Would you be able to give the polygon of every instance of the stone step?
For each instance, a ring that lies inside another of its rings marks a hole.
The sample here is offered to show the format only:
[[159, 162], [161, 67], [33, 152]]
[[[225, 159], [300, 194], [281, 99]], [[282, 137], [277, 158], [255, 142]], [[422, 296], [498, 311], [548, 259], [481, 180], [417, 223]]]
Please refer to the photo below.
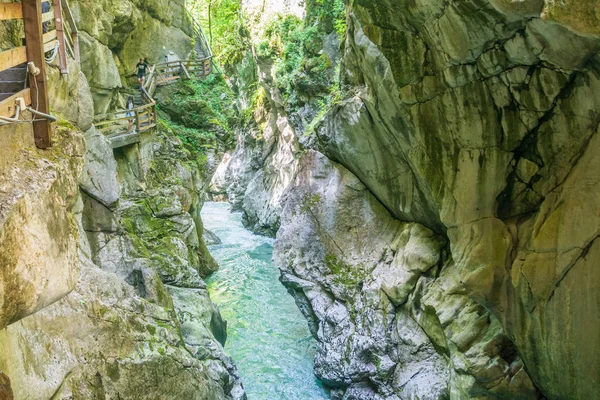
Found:
[[15, 93], [0, 93], [0, 101], [2, 101], [13, 95]]
[[24, 89], [25, 87], [25, 82], [23, 81], [4, 81], [0, 80], [0, 92], [5, 93], [16, 93]]
[[24, 82], [26, 78], [26, 67], [24, 63], [22, 65], [11, 68], [0, 72], [0, 81], [20, 81]]

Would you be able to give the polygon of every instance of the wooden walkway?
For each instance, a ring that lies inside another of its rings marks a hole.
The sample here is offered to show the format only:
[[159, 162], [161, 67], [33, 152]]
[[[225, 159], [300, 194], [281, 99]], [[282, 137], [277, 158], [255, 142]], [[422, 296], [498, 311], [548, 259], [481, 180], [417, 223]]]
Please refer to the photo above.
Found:
[[145, 86], [140, 89], [140, 99], [142, 104], [128, 110], [121, 110], [112, 113], [94, 116], [94, 126], [106, 135], [110, 140], [113, 149], [122, 147], [140, 142], [141, 134], [156, 128], [157, 122], [156, 101], [152, 98], [158, 87], [171, 84], [182, 79], [202, 79], [212, 74], [212, 56], [194, 60], [181, 60], [157, 64], [150, 67]]
[[[23, 104], [16, 99], [23, 99], [25, 106], [45, 114], [49, 112], [45, 65], [56, 60], [62, 74], [68, 73], [68, 57], [79, 63], [80, 59], [77, 28], [67, 0], [23, 0], [11, 2], [0, 3], [0, 23], [8, 21], [23, 20], [23, 45], [0, 52], [0, 116], [5, 118], [0, 126], [17, 113], [17, 104]], [[212, 73], [212, 52], [202, 28], [188, 12], [192, 35], [196, 40], [195, 49], [196, 59], [166, 62], [152, 66], [144, 88], [140, 89], [140, 94], [135, 108], [96, 116], [94, 120], [96, 127], [111, 139], [112, 147], [116, 148], [139, 142], [141, 134], [155, 128], [157, 123], [156, 103], [152, 97], [157, 87], [170, 84], [182, 79], [203, 79]], [[47, 148], [51, 146], [51, 135], [50, 122], [43, 118], [36, 118], [33, 123], [35, 143], [38, 148]], [[35, 68], [27, 69], [28, 63], [33, 63]]]

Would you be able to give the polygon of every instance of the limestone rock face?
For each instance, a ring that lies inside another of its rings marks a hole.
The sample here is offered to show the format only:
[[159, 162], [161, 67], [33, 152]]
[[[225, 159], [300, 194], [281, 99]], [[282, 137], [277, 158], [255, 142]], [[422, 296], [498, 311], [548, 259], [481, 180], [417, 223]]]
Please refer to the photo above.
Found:
[[377, 399], [418, 398], [422, 399], [471, 398], [477, 393], [477, 398], [536, 399], [537, 392], [523, 367], [523, 363], [495, 316], [464, 293], [460, 281], [460, 271], [448, 256], [446, 239], [418, 223], [404, 223], [394, 219], [357, 178], [343, 167], [317, 152], [309, 152], [301, 159], [299, 172], [286, 193], [281, 228], [278, 232], [274, 256], [282, 270], [282, 279], [309, 320], [320, 345], [315, 364], [316, 375], [333, 388], [335, 398]]
[[193, 49], [193, 41], [190, 36], [190, 29], [183, 0], [166, 1], [162, 0], [142, 1], [122, 0], [73, 0], [70, 4], [80, 31], [80, 40], [82, 63], [82, 68], [92, 89], [94, 100], [94, 112], [101, 115], [121, 102], [118, 91], [128, 83], [121, 78], [133, 77], [133, 71], [138, 59], [144, 57], [151, 64], [165, 61], [165, 57], [170, 53], [174, 53], [180, 58], [187, 58]]
[[227, 371], [229, 360], [225, 358], [219, 344], [215, 340], [211, 348], [202, 343], [204, 350], [209, 353], [197, 358], [180, 341], [179, 322], [167, 289], [152, 271], [133, 286], [111, 273], [103, 271], [89, 262], [84, 261], [76, 291], [63, 300], [0, 333], [1, 367], [11, 378], [16, 398], [55, 399], [98, 399], [113, 398], [136, 399], [231, 399], [226, 392], [234, 385]]
[[[597, 151], [598, 119], [589, 119], [600, 107], [594, 93], [599, 89], [597, 52], [600, 42], [592, 37], [580, 36], [563, 27], [511, 12], [498, 13], [480, 1], [452, 3], [447, 7], [428, 1], [429, 8], [409, 3], [393, 4], [398, 13], [386, 13], [386, 4], [357, 1], [352, 9], [345, 61], [347, 83], [363, 88], [338, 108], [319, 133], [323, 151], [355, 173], [396, 218], [421, 223], [448, 238], [450, 251], [469, 297], [495, 314], [520, 353], [534, 382], [548, 398], [584, 399], [594, 395], [600, 375], [599, 335], [590, 340], [575, 336], [571, 332], [600, 332], [600, 317], [595, 310], [600, 275], [590, 270], [598, 262], [593, 253], [600, 225], [595, 196], [599, 187], [591, 155]], [[385, 45], [393, 36], [406, 43], [399, 52]], [[572, 365], [567, 373], [558, 373], [562, 365]]]
[[10, 379], [4, 374], [0, 372], [0, 398], [4, 400], [12, 400], [14, 399], [12, 389], [10, 383]]
[[104, 46], [84, 31], [80, 35], [80, 43], [82, 58], [81, 62], [83, 70], [91, 87], [93, 95], [94, 110], [96, 114], [105, 113], [108, 109], [112, 100], [114, 90], [121, 88], [121, 79], [119, 73], [113, 54], [108, 47]]
[[[77, 245], [79, 233], [73, 221], [77, 212], [76, 207], [79, 196], [77, 182], [83, 163], [84, 144], [81, 135], [74, 129], [59, 127], [54, 132], [56, 140], [51, 150], [41, 151], [34, 148], [31, 125], [21, 124], [1, 127], [0, 132], [6, 142], [0, 167], [0, 329], [51, 304], [64, 296], [74, 288], [78, 274]], [[10, 144], [18, 137], [27, 139], [17, 144], [14, 150]]]
[[[274, 237], [279, 227], [279, 220], [282, 209], [280, 199], [284, 191], [292, 181], [297, 167], [297, 154], [300, 150], [300, 144], [294, 128], [281, 102], [281, 95], [273, 80], [270, 63], [259, 66], [260, 83], [264, 89], [270, 106], [259, 110], [257, 118], [262, 126], [259, 135], [257, 127], [240, 132], [235, 151], [218, 167], [224, 169], [226, 190], [229, 201], [233, 204], [234, 208], [244, 210], [243, 221], [245, 226], [256, 232]], [[219, 174], [213, 180], [218, 185]]]
[[[79, 167], [85, 159], [81, 200], [75, 187], [75, 198], [70, 225], [77, 235], [72, 237], [58, 231], [54, 232], [73, 252], [73, 264], [80, 267], [79, 279], [75, 271], [69, 279], [62, 270], [59, 284], [78, 282], [75, 290], [58, 302], [14, 324], [0, 333], [0, 369], [10, 377], [16, 398], [49, 399], [183, 399], [222, 400], [245, 399], [245, 393], [235, 366], [222, 349], [227, 336], [226, 326], [217, 307], [211, 301], [202, 278], [218, 268], [203, 242], [200, 215], [204, 194], [203, 174], [179, 141], [163, 133], [146, 133], [141, 144], [113, 151], [104, 137], [92, 128], [84, 135], [88, 150], [85, 157], [78, 156]], [[57, 265], [65, 267], [71, 265], [57, 260]]]
[[49, 104], [53, 113], [55, 113], [74, 124], [80, 131], [84, 132], [91, 128], [93, 117], [94, 108], [92, 94], [89, 85], [85, 76], [81, 71], [80, 65], [73, 60], [68, 59], [68, 74], [61, 74], [57, 66], [57, 59], [52, 66], [45, 69], [48, 77], [47, 81], [49, 86], [48, 91], [51, 95], [49, 98]]
[[113, 205], [119, 198], [119, 185], [117, 179], [117, 163], [113, 156], [113, 151], [109, 140], [99, 131], [94, 128], [90, 128], [85, 134], [86, 148], [84, 168], [80, 182], [80, 187], [82, 191], [107, 207]]
[[[281, 210], [276, 252], [284, 283], [290, 288], [322, 347], [316, 360], [316, 373], [332, 386], [341, 388], [333, 395], [345, 399], [450, 398], [509, 398], [587, 399], [597, 396], [600, 379], [600, 317], [598, 311], [600, 282], [598, 244], [600, 217], [597, 198], [600, 188], [595, 155], [598, 151], [600, 70], [597, 2], [480, 0], [456, 1], [356, 1], [348, 5], [348, 26], [341, 70], [342, 88], [346, 95], [316, 127], [316, 142], [301, 141], [324, 156], [306, 155], [285, 195], [262, 193], [242, 203], [249, 215], [267, 207]], [[237, 154], [255, 162], [265, 150], [240, 139], [228, 171], [262, 171], [261, 182], [276, 178], [268, 174], [267, 163], [235, 162]]]

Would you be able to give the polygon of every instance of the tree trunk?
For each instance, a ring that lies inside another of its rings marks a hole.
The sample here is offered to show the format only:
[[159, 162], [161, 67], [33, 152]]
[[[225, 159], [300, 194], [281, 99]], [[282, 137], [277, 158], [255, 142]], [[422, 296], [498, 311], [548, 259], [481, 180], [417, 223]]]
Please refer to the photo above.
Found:
[[210, 45], [212, 48], [213, 44], [212, 25], [212, 14], [211, 16], [212, 10], [212, 0], [209, 0], [208, 7], [208, 19], [209, 31]]

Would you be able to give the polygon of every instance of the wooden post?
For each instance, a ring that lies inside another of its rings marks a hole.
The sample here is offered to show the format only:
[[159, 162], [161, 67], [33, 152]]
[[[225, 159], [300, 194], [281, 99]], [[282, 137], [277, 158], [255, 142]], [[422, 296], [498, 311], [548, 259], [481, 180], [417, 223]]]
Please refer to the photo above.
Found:
[[183, 72], [183, 74], [188, 80], [191, 79], [187, 69], [186, 68], [184, 62], [180, 62], [181, 68], [181, 72]]
[[64, 26], [62, 7], [61, 0], [53, 0], [54, 12], [55, 23], [56, 27], [57, 39], [59, 43], [59, 51], [58, 55], [59, 59], [59, 67], [62, 74], [67, 74], [68, 72], [67, 60], [66, 45]]
[[[49, 109], [46, 88], [45, 59], [44, 57], [42, 33], [42, 21], [41, 0], [23, 0], [22, 5], [24, 24], [27, 58], [28, 62], [33, 62], [40, 72], [37, 76], [30, 75], [30, 82], [32, 105], [33, 108], [43, 113], [49, 113]], [[36, 116], [35, 118], [40, 120], [33, 123], [35, 145], [42, 150], [51, 147], [51, 128], [48, 120]]]
[[137, 134], [141, 132], [141, 125], [139, 111], [137, 108], [135, 111], [136, 125]]

